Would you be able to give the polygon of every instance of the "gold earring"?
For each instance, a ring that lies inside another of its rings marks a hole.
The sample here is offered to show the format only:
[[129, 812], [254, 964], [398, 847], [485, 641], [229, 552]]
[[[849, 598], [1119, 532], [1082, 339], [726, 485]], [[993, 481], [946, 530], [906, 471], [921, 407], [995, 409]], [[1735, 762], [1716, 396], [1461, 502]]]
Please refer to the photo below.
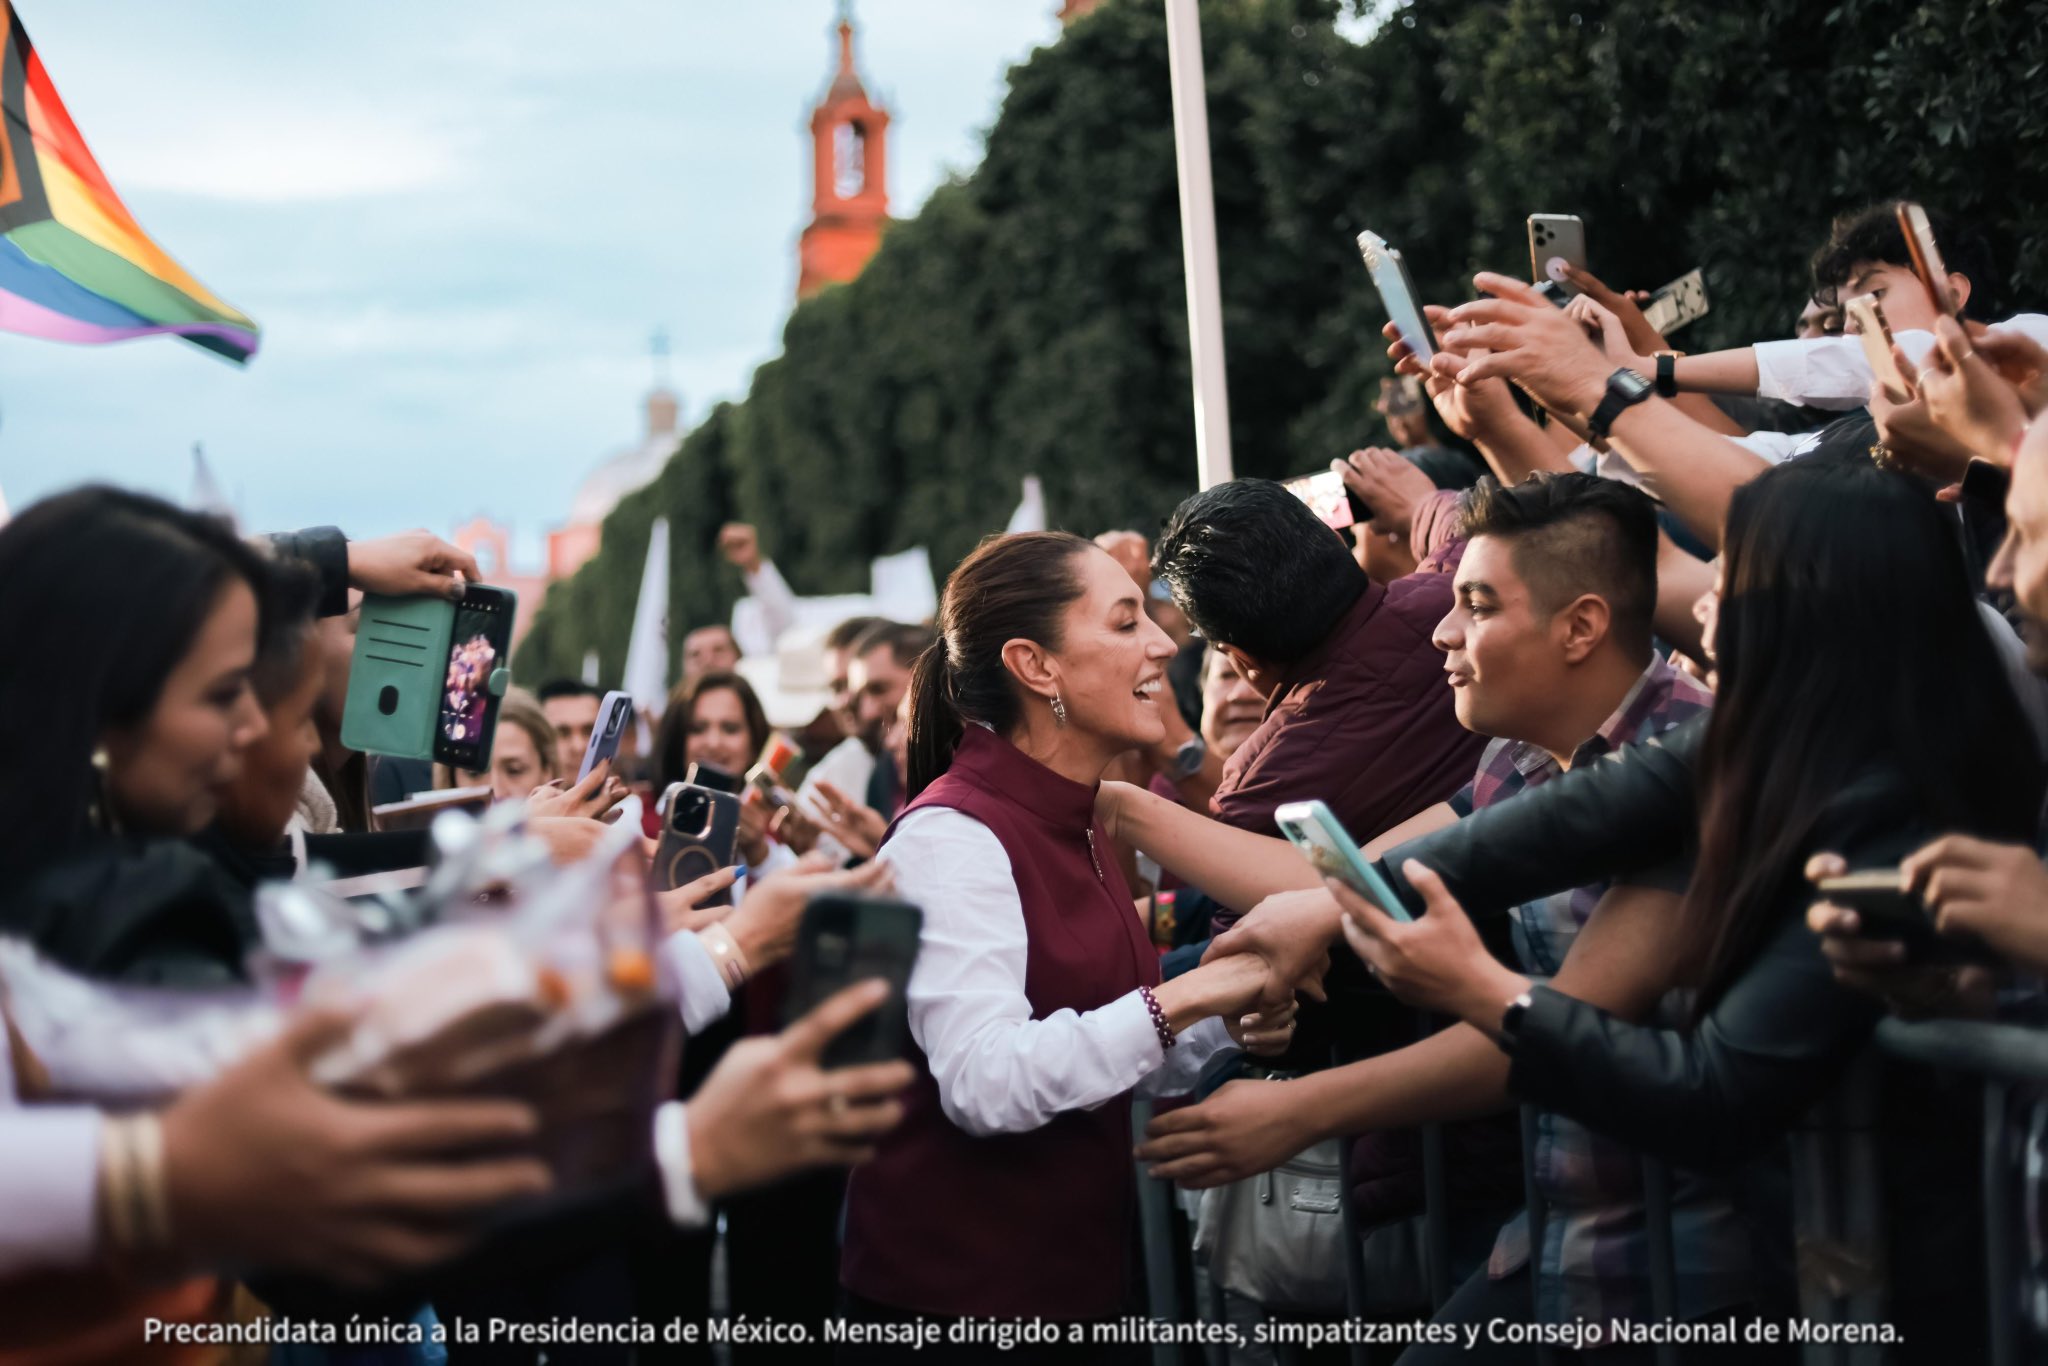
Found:
[[1051, 700], [1051, 707], [1057, 726], [1064, 728], [1067, 720], [1067, 709], [1060, 695], [1056, 691]]

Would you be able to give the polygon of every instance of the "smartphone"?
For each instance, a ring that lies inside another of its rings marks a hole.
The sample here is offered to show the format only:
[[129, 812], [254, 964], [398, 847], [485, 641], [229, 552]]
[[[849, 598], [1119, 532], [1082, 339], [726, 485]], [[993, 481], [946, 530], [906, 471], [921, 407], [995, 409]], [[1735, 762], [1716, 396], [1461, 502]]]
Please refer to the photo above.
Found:
[[[658, 890], [671, 890], [734, 864], [740, 812], [740, 797], [734, 792], [717, 790], [693, 781], [671, 785], [662, 799], [662, 831], [649, 877]], [[722, 906], [732, 904], [729, 887], [707, 898], [703, 905]]]
[[470, 585], [455, 609], [453, 631], [449, 645], [432, 758], [454, 768], [476, 773], [488, 768], [502, 690], [492, 688], [492, 674], [509, 669], [510, 643], [516, 600], [512, 592], [482, 585]]
[[871, 978], [883, 978], [892, 988], [889, 999], [830, 1041], [820, 1059], [826, 1068], [891, 1061], [905, 1056], [912, 1042], [907, 1015], [907, 985], [918, 954], [923, 915], [918, 907], [903, 901], [825, 894], [811, 898], [800, 922], [785, 1002], [785, 1019], [792, 1022], [847, 986]]
[[1893, 402], [1905, 402], [1913, 395], [1913, 389], [1906, 382], [1893, 354], [1893, 337], [1880, 302], [1874, 294], [1864, 294], [1848, 300], [1843, 306], [1849, 328], [1857, 333], [1872, 372], [1884, 385]]
[[633, 704], [631, 695], [623, 691], [611, 691], [601, 701], [597, 723], [594, 727], [575, 782], [581, 784], [600, 763], [615, 758], [623, 736], [633, 721]]
[[1579, 293], [1569, 282], [1562, 268], [1565, 263], [1584, 271], [1588, 266], [1584, 227], [1581, 219], [1574, 215], [1532, 214], [1527, 221], [1531, 258], [1531, 280], [1537, 283], [1548, 281], [1558, 286], [1568, 299]]
[[1372, 511], [1348, 486], [1337, 471], [1326, 470], [1285, 480], [1282, 486], [1308, 506], [1325, 525], [1339, 531], [1354, 525], [1370, 522]]
[[1961, 307], [1949, 285], [1949, 273], [1936, 243], [1924, 208], [1916, 203], [1902, 202], [1897, 209], [1898, 219], [1914, 269], [1928, 292], [1936, 308], [1961, 322]]
[[1667, 336], [1706, 315], [1710, 308], [1702, 270], [1696, 268], [1654, 291], [1650, 299], [1643, 307], [1645, 318], [1656, 331]]
[[1357, 843], [1322, 800], [1312, 801], [1281, 804], [1274, 813], [1277, 826], [1320, 874], [1340, 880], [1393, 918], [1405, 922], [1414, 919], [1383, 876], [1364, 858]]
[[1901, 889], [1899, 870], [1895, 868], [1862, 871], [1820, 881], [1816, 887], [1821, 898], [1856, 911], [1861, 935], [1869, 938], [1902, 941], [1906, 946], [1909, 960], [1920, 962], [1953, 962], [1992, 961], [1989, 950], [1975, 938], [1941, 934], [1919, 896]]
[[1402, 339], [1419, 360], [1427, 363], [1438, 349], [1437, 340], [1427, 322], [1420, 300], [1401, 254], [1372, 231], [1362, 231], [1356, 240], [1371, 280], [1378, 290], [1384, 307]]

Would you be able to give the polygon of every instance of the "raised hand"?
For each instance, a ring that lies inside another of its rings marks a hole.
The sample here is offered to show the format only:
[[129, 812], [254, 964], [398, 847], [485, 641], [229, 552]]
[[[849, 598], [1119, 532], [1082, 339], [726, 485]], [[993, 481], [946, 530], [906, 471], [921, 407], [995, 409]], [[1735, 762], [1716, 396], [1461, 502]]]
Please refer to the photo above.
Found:
[[1411, 1006], [1457, 1016], [1492, 1035], [1497, 1033], [1506, 1005], [1531, 986], [1528, 979], [1504, 966], [1487, 951], [1466, 913], [1435, 873], [1412, 858], [1403, 865], [1402, 873], [1425, 902], [1426, 911], [1411, 922], [1398, 921], [1334, 878], [1325, 882], [1347, 916], [1343, 931], [1351, 946], [1395, 996]]
[[461, 599], [467, 583], [481, 580], [480, 568], [472, 555], [422, 529], [372, 540], [348, 543], [349, 582], [355, 589], [392, 596], [427, 595]]
[[899, 1061], [827, 1071], [819, 1065], [823, 1049], [832, 1039], [887, 1000], [891, 987], [882, 980], [870, 980], [847, 987], [775, 1036], [748, 1037], [731, 1046], [686, 1107], [692, 1178], [707, 1200], [762, 1186], [811, 1167], [855, 1164], [871, 1154], [875, 1143], [902, 1120], [903, 1106], [898, 1098], [915, 1078], [909, 1063]]

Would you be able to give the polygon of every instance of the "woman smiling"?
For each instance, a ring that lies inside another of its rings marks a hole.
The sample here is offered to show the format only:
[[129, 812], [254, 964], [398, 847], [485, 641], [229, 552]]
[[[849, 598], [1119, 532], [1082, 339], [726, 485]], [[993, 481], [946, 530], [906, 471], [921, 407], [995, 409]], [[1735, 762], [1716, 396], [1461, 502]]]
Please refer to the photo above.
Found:
[[[921, 955], [907, 991], [917, 1079], [902, 1126], [850, 1180], [843, 1274], [852, 1319], [889, 1323], [919, 1315], [1102, 1321], [1124, 1310], [1135, 1206], [1129, 1103], [1131, 1093], [1183, 1091], [1231, 1036], [1213, 1017], [1251, 1010], [1265, 983], [1259, 965], [1225, 959], [1166, 982], [1093, 811], [1100, 775], [1120, 753], [1160, 742], [1170, 639], [1148, 619], [1134, 581], [1107, 553], [1075, 536], [1037, 532], [988, 540], [949, 579], [939, 618], [940, 638], [919, 661], [912, 684], [907, 809], [880, 850], [904, 895], [925, 909]], [[1250, 1024], [1248, 1047], [1283, 1047], [1292, 1027], [1292, 1001]], [[842, 1361], [892, 1361], [894, 1349], [863, 1346]]]

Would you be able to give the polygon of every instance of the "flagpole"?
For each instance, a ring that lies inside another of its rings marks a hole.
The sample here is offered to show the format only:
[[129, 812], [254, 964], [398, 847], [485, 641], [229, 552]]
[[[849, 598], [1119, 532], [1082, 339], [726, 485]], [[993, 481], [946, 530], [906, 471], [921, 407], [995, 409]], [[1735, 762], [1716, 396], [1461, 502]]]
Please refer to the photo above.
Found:
[[1197, 0], [1165, 0], [1187, 301], [1198, 480], [1202, 489], [1233, 479], [1233, 474], [1204, 70]]

